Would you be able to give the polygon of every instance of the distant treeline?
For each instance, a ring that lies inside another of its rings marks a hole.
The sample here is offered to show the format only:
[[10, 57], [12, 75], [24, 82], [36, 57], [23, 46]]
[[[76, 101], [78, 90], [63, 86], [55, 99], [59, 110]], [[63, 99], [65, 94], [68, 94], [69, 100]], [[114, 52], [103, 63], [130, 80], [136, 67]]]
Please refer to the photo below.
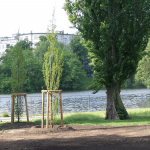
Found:
[[[81, 38], [79, 37], [74, 37], [76, 38], [72, 39], [69, 45], [64, 45], [64, 43], [60, 42], [56, 42], [56, 46], [59, 52], [63, 51], [64, 55], [64, 63], [62, 76], [60, 81], [60, 85], [59, 89], [66, 90], [82, 90], [84, 86], [83, 87], [85, 79], [86, 81], [87, 76], [91, 76], [92, 74], [92, 67], [87, 64], [91, 61], [88, 58], [88, 52], [86, 48], [80, 43]], [[39, 92], [43, 89], [46, 89], [43, 76], [42, 69], [43, 64], [44, 60], [44, 54], [48, 49], [49, 43], [46, 38], [47, 37], [41, 36], [40, 41], [37, 45], [36, 49], [31, 48], [32, 43], [26, 40], [20, 41], [20, 42], [22, 46], [21, 48], [23, 53], [24, 59], [24, 67], [26, 71], [26, 75], [25, 80], [23, 87], [23, 91], [26, 92]], [[1, 59], [2, 63], [0, 66], [0, 93], [10, 93], [12, 92], [11, 85], [11, 66], [14, 59], [13, 52], [16, 47], [11, 47], [7, 49], [6, 50], [6, 55], [2, 56]]]
[[[64, 63], [62, 76], [60, 81], [60, 85], [59, 89], [62, 89], [63, 91], [82, 90], [87, 90], [88, 86], [92, 83], [92, 78], [93, 80], [92, 73], [93, 73], [92, 68], [93, 67], [88, 64], [91, 62], [88, 57], [88, 51], [81, 43], [81, 38], [79, 37], [74, 37], [76, 38], [72, 39], [69, 45], [64, 45], [64, 43], [60, 42], [56, 42], [56, 46], [59, 52], [63, 51], [64, 53]], [[40, 41], [37, 45], [36, 49], [31, 48], [31, 42], [25, 40], [20, 42], [22, 46], [21, 48], [23, 53], [24, 59], [24, 67], [26, 71], [25, 83], [24, 83], [23, 87], [23, 91], [26, 92], [41, 92], [42, 89], [46, 89], [42, 72], [42, 68], [44, 60], [44, 53], [48, 50], [49, 42], [47, 42], [47, 40], [45, 36], [41, 36]], [[11, 68], [12, 62], [14, 58], [13, 55], [13, 50], [16, 48], [11, 46], [10, 48], [6, 49], [6, 55], [1, 57], [2, 63], [0, 66], [0, 94], [5, 93], [11, 93], [12, 91], [10, 82], [11, 78]], [[146, 88], [146, 86], [140, 82], [136, 83], [135, 84], [134, 75], [133, 77], [125, 81], [124, 87], [122, 84], [122, 88], [126, 88], [130, 89], [135, 88]]]

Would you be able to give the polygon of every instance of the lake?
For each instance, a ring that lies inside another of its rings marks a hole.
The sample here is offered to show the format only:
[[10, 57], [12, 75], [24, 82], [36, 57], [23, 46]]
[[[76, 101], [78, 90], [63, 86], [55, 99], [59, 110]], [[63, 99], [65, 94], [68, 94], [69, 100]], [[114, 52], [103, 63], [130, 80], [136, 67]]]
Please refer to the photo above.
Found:
[[[63, 112], [66, 113], [76, 112], [95, 111], [104, 111], [106, 108], [107, 101], [105, 92], [107, 91], [105, 90], [101, 90], [97, 93], [96, 94], [92, 94], [93, 91], [91, 90], [87, 91], [73, 92], [62, 92]], [[122, 101], [126, 108], [127, 109], [141, 108], [145, 108], [150, 107], [150, 89], [129, 89], [127, 90], [121, 90], [120, 94], [121, 96]], [[42, 112], [42, 94], [40, 93], [34, 93], [30, 94], [27, 94], [28, 112], [30, 115], [41, 114]], [[5, 95], [0, 95], [0, 115], [2, 115], [2, 113], [5, 109], [7, 111], [10, 116], [11, 112], [11, 94], [3, 94]], [[45, 101], [44, 105], [45, 109], [45, 114], [46, 112], [46, 93], [45, 96]], [[24, 105], [24, 111], [25, 109], [25, 103]], [[22, 114], [25, 114], [25, 110], [24, 113]]]

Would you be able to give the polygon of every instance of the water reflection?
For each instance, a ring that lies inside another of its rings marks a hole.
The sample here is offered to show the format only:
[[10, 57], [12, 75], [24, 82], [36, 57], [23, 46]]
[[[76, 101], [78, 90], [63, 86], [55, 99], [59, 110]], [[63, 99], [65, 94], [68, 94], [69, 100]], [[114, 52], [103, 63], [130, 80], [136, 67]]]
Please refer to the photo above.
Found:
[[[74, 92], [72, 92], [62, 93], [63, 111], [65, 113], [77, 112], [94, 111], [100, 111], [100, 110], [104, 111], [106, 108], [106, 101], [107, 103], [106, 97], [105, 90], [102, 90], [95, 94], [92, 94], [92, 91]], [[150, 107], [150, 93], [148, 89], [138, 89], [136, 90], [122, 90], [120, 94], [121, 94], [121, 98], [124, 104], [127, 109], [141, 108]], [[31, 94], [27, 94], [27, 99], [28, 111], [30, 115], [41, 114], [42, 112], [42, 97], [41, 93], [33, 93]], [[10, 116], [11, 113], [11, 96], [9, 95], [0, 95], [0, 113], [1, 115], [4, 110], [6, 110]], [[46, 113], [46, 108], [47, 96], [45, 93], [44, 99], [45, 97], [44, 106], [45, 110], [44, 113]], [[24, 104], [23, 105], [24, 113], [22, 114], [26, 114], [25, 103], [23, 100]]]

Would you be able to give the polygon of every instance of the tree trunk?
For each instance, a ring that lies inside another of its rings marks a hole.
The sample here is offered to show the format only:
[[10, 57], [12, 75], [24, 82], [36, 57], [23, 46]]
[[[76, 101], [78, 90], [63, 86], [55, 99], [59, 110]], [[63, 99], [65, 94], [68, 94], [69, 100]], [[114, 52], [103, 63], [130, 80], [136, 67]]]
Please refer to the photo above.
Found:
[[116, 86], [108, 87], [107, 90], [107, 104], [106, 113], [105, 120], [108, 119], [122, 120], [126, 119], [130, 119], [130, 118], [121, 100], [120, 93], [120, 89], [119, 84], [114, 85]]

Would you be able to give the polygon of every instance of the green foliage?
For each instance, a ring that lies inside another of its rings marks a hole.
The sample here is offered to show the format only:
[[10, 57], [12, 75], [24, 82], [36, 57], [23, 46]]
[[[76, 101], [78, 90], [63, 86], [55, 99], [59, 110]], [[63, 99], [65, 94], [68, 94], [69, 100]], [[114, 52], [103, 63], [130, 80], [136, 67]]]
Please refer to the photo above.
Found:
[[124, 81], [129, 78], [133, 76], [136, 70], [138, 62], [142, 57], [142, 53], [145, 49], [148, 42], [148, 38], [150, 31], [150, 20], [149, 16], [150, 12], [150, 5], [148, 1], [138, 1], [138, 3], [134, 3], [131, 1], [120, 1], [116, 0], [112, 1], [105, 1], [97, 0], [85, 1], [81, 3], [81, 1], [77, 1], [73, 2], [70, 0], [66, 0], [64, 8], [67, 12], [69, 16], [69, 19], [73, 26], [79, 30], [80, 34], [84, 40], [84, 44], [88, 49], [90, 57], [92, 61], [91, 65], [93, 65], [94, 75], [93, 85], [90, 87], [97, 92], [104, 86], [109, 87], [113, 86], [119, 83], [121, 86]]
[[139, 61], [136, 75], [135, 76], [135, 80], [137, 84], [137, 82], [141, 82], [148, 88], [150, 88], [150, 42], [149, 42], [145, 50], [145, 52], [148, 54], [146, 55]]
[[9, 117], [9, 116], [7, 111], [3, 111], [3, 117]]
[[88, 61], [87, 54], [88, 56], [88, 52], [87, 48], [85, 48], [81, 42], [81, 37], [77, 36], [76, 36], [72, 39], [71, 40], [69, 45], [71, 49], [71, 52], [72, 50], [74, 54], [75, 52], [79, 58], [79, 59], [83, 64], [83, 61]]
[[[24, 83], [23, 87], [23, 91], [28, 92], [33, 92], [40, 91], [42, 86], [45, 88], [45, 85], [43, 75], [41, 70], [42, 68], [43, 63], [41, 59], [38, 58], [40, 57], [35, 56], [35, 53], [30, 49], [22, 49], [22, 51], [24, 59], [23, 65], [25, 70], [26, 70], [26, 74]], [[5, 56], [2, 56], [2, 63], [0, 66], [0, 91], [3, 93], [10, 93], [11, 91], [11, 68], [14, 57], [13, 59], [13, 51], [16, 46], [9, 48], [8, 50], [7, 48], [7, 52]], [[23, 41], [26, 45], [26, 48], [30, 46], [30, 43], [27, 41]], [[22, 43], [22, 41], [20, 41], [20, 46]], [[43, 56], [44, 58], [44, 53]], [[20, 47], [22, 47], [21, 45]]]
[[[21, 41], [18, 43], [13, 47], [12, 46], [8, 49], [6, 50], [7, 54], [1, 57], [2, 61], [2, 64], [0, 66], [0, 91], [4, 93], [8, 93], [12, 92], [11, 86], [11, 69], [13, 69], [14, 70], [16, 68], [16, 64], [14, 69], [13, 68], [12, 64], [13, 65], [14, 65], [16, 61], [16, 57], [19, 50], [20, 48], [23, 54], [23, 56], [22, 55], [21, 53], [21, 56], [22, 57], [23, 57], [24, 58], [23, 59], [21, 58], [18, 57], [18, 61], [19, 59], [22, 63], [24, 68], [28, 72], [25, 67], [28, 66], [30, 68], [29, 66], [31, 66], [33, 66], [31, 65], [35, 63], [33, 62], [31, 62], [30, 65], [29, 64], [29, 62], [26, 61], [26, 59], [27, 61], [29, 56], [24, 55], [29, 52], [26, 51], [30, 51], [30, 56], [32, 53], [32, 49], [28, 47], [30, 47], [30, 42], [28, 41]], [[23, 84], [23, 90], [26, 89]], [[26, 80], [29, 78], [25, 77], [25, 81]], [[24, 64], [24, 62], [25, 61], [27, 63]], [[19, 80], [21, 81], [21, 76]], [[15, 82], [13, 83], [12, 84], [16, 84]], [[27, 48], [29, 48], [29, 50], [26, 49]], [[19, 72], [22, 74], [24, 73]], [[23, 49], [21, 48], [25, 48], [25, 49]], [[28, 85], [27, 89], [29, 87]], [[24, 60], [23, 62], [22, 60], [23, 60], [24, 59]], [[34, 59], [32, 60], [34, 61]], [[41, 73], [42, 75], [42, 72]], [[15, 77], [15, 74], [14, 75]]]
[[39, 36], [40, 42], [37, 43], [36, 46], [40, 46], [42, 42], [46, 42], [47, 40], [48, 39], [44, 36]]
[[[59, 113], [60, 102], [59, 97], [57, 93], [53, 93], [52, 100], [52, 104], [53, 108], [52, 106], [53, 118], [53, 122], [52, 120], [53, 124], [56, 124], [57, 121], [59, 116], [60, 116]], [[51, 114], [51, 106], [50, 108], [50, 116]]]
[[50, 45], [48, 41], [40, 41], [40, 42], [34, 51], [34, 56], [40, 60], [42, 60], [43, 63], [44, 61], [44, 53], [48, 51], [48, 48]]
[[125, 109], [117, 108], [116, 107], [117, 113], [118, 114], [120, 119], [123, 120], [127, 119], [127, 113]]
[[[72, 23], [74, 28], [78, 29], [83, 40], [82, 42], [88, 50], [90, 58], [93, 61], [90, 63], [93, 67], [94, 74], [93, 84], [88, 88], [94, 90], [94, 94], [98, 92], [102, 87], [106, 87], [108, 93], [107, 102], [107, 110], [105, 119], [119, 119], [117, 113], [113, 114], [113, 110], [118, 107], [123, 109], [123, 104], [120, 98], [120, 90], [124, 83], [128, 79], [134, 75], [136, 71], [138, 62], [147, 54], [143, 53], [147, 45], [150, 32], [150, 5], [149, 1], [142, 1], [138, 0], [133, 2], [129, 0], [125, 1], [119, 0], [112, 0], [103, 1], [99, 0], [81, 1], [76, 1], [66, 0], [64, 7], [68, 14], [70, 22]], [[124, 118], [124, 112], [121, 110], [119, 110], [119, 114], [121, 118]], [[118, 97], [114, 99], [113, 96], [116, 92]], [[114, 103], [115, 101], [115, 105], [111, 105]]]
[[20, 93], [24, 90], [22, 89], [23, 87], [24, 82], [25, 78], [25, 74], [26, 74], [24, 67], [24, 59], [22, 51], [21, 42], [19, 42], [19, 44], [18, 42], [12, 50], [13, 51], [12, 53], [13, 59], [12, 57], [11, 68], [11, 84], [12, 92], [15, 93]]
[[[44, 61], [43, 65], [42, 70], [44, 77], [44, 79], [47, 90], [58, 90], [60, 85], [60, 79], [62, 75], [63, 68], [62, 68], [64, 64], [63, 57], [63, 53], [62, 51], [60, 55], [59, 52], [55, 45], [57, 35], [58, 34], [54, 32], [55, 28], [55, 25], [53, 23], [54, 19], [53, 17], [52, 24], [52, 28], [51, 33], [50, 35], [50, 31], [48, 32], [46, 36], [47, 40], [50, 44], [50, 45], [47, 52], [45, 52], [44, 57]], [[53, 118], [51, 118], [52, 123], [51, 123], [53, 127], [53, 124], [55, 124], [56, 118], [56, 111], [58, 107], [58, 103], [56, 99], [56, 104], [50, 95], [50, 97], [51, 107], [50, 112], [53, 116]], [[54, 18], [54, 14], [53, 12], [53, 16]]]
[[[77, 57], [77, 55], [72, 52], [70, 52], [70, 46], [65, 46], [64, 43], [56, 41], [55, 42], [56, 49], [58, 49], [58, 55], [60, 56], [63, 51], [64, 55], [63, 60], [64, 62], [62, 76], [60, 80], [60, 89], [65, 90], [81, 90], [83, 87], [84, 79], [86, 75], [85, 71], [83, 70], [83, 66], [81, 62], [79, 61], [79, 57]], [[51, 44], [47, 41], [40, 42], [40, 46], [37, 46], [37, 47], [34, 52], [35, 57], [37, 57], [41, 64], [43, 62], [44, 64], [44, 53], [47, 52], [48, 48], [50, 45]], [[43, 77], [39, 78], [42, 79], [42, 78]]]
[[66, 49], [64, 52], [64, 64], [63, 68], [62, 77], [60, 83], [60, 88], [64, 90], [81, 90], [83, 88], [84, 80], [86, 77], [86, 73], [83, 69], [83, 65], [82, 64], [80, 60], [79, 62], [77, 55], [74, 53], [73, 53]]
[[89, 87], [92, 83], [93, 77], [86, 77], [83, 84], [82, 83], [83, 87], [82, 90], [88, 90], [88, 85]]
[[[27, 40], [22, 40], [20, 41], [19, 42], [19, 43], [21, 47], [22, 50], [28, 50], [26, 49], [30, 50], [34, 50], [31, 48], [32, 42]], [[16, 43], [15, 47], [17, 45]], [[6, 52], [7, 52], [7, 51], [6, 50]]]
[[41, 36], [39, 37], [40, 41], [47, 41], [47, 38], [45, 36]]
[[[23, 85], [25, 81], [26, 72], [24, 68], [24, 58], [22, 50], [22, 42], [23, 41], [19, 42], [13, 47], [12, 48], [12, 52], [11, 67], [10, 65], [11, 71], [11, 80], [10, 78], [11, 83], [12, 93], [22, 93], [23, 91]], [[17, 96], [17, 101], [13, 100], [14, 102], [14, 113], [18, 118], [18, 123], [19, 121], [19, 116], [23, 113], [23, 109], [21, 96]]]
[[23, 50], [23, 54], [25, 59], [24, 64], [26, 72], [27, 72], [23, 88], [24, 91], [29, 92], [33, 92], [40, 91], [42, 86], [45, 88], [44, 80], [42, 72], [42, 60], [35, 56], [34, 55], [32, 51], [28, 50], [24, 51]]
[[62, 70], [63, 62], [63, 52], [62, 52], [60, 57], [59, 58], [58, 51], [55, 46], [55, 43], [57, 34], [54, 34], [54, 30], [53, 29], [51, 34], [47, 34], [47, 39], [50, 44], [49, 48], [48, 46], [48, 51], [44, 54], [44, 58], [43, 71], [42, 69], [43, 73], [45, 82], [47, 89], [51, 90], [55, 90], [59, 88], [60, 77], [61, 77], [63, 69]]
[[[23, 111], [23, 101], [22, 97], [18, 95], [16, 98], [17, 98], [16, 101], [14, 97], [14, 115], [17, 119], [18, 117], [18, 122], [19, 122], [21, 115], [22, 117]], [[23, 96], [23, 98], [24, 98], [24, 97]]]
[[88, 58], [88, 52], [87, 47], [86, 49], [82, 42], [82, 38], [80, 36], [76, 36], [72, 39], [71, 40], [69, 46], [68, 44], [70, 51], [71, 49], [71, 52], [75, 53], [78, 57], [80, 61], [81, 61], [84, 66], [84, 68], [83, 68], [86, 72], [88, 76], [92, 74], [92, 72], [93, 72], [91, 67], [88, 65], [90, 61]]
[[10, 65], [11, 67], [12, 53], [12, 49], [7, 49], [8, 52], [4, 55], [1, 57], [2, 63], [0, 66], [0, 91], [3, 92], [11, 92], [11, 86], [10, 82], [11, 70]]

